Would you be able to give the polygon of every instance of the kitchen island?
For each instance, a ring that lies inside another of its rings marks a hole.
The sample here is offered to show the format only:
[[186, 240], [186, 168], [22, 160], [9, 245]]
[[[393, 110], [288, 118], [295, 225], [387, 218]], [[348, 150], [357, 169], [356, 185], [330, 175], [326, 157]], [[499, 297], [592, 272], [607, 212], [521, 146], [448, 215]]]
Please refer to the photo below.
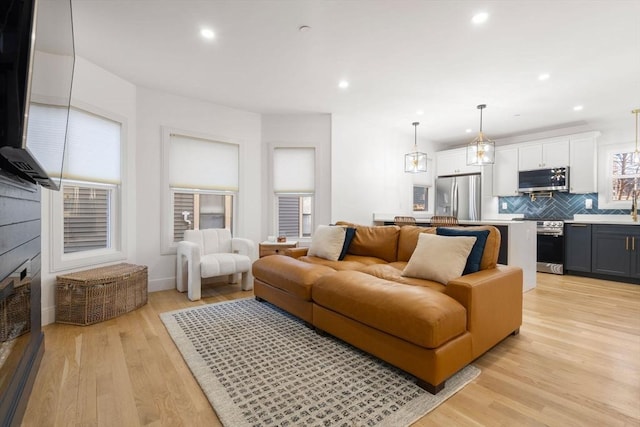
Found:
[[[536, 237], [536, 221], [531, 221], [500, 219], [488, 219], [479, 221], [465, 220], [458, 221], [461, 226], [487, 225], [492, 225], [500, 230], [502, 238], [500, 252], [498, 259], [499, 264], [513, 265], [522, 268], [523, 272], [523, 293], [536, 287], [536, 257], [537, 251], [536, 247], [537, 243]], [[373, 214], [373, 225], [384, 225], [393, 224], [395, 215], [385, 214]], [[416, 217], [416, 225], [423, 226], [430, 226], [430, 221], [428, 217]]]

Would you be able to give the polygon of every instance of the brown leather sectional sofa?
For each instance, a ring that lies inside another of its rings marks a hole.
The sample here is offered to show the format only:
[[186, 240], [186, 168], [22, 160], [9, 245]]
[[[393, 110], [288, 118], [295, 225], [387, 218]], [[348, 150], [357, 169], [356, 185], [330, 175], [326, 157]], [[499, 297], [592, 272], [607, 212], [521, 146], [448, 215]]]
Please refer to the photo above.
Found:
[[442, 389], [447, 379], [509, 335], [518, 333], [522, 320], [522, 305], [523, 277], [521, 268], [496, 264], [500, 245], [500, 232], [493, 226], [468, 227], [464, 230], [489, 230], [480, 265], [480, 271], [458, 277], [445, 284], [401, 275], [416, 247], [419, 233], [436, 233], [436, 227], [403, 226], [363, 226], [350, 224], [357, 229], [344, 260], [334, 261], [306, 255], [307, 248], [298, 248], [287, 251], [289, 255], [275, 255], [262, 258], [253, 263], [254, 292], [257, 299], [268, 301], [304, 320], [321, 332], [329, 333], [400, 368], [416, 377], [419, 385], [434, 394]]

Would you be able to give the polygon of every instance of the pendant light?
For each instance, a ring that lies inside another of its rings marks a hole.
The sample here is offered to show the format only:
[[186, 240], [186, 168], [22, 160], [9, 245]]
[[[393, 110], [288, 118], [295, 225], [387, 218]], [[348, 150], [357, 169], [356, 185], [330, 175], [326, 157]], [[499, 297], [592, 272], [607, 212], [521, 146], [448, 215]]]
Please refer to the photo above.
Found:
[[495, 143], [492, 139], [485, 138], [482, 128], [482, 110], [486, 108], [486, 104], [481, 104], [476, 107], [480, 110], [480, 128], [478, 136], [467, 145], [467, 165], [476, 165], [481, 166], [483, 165], [494, 164], [495, 160]]
[[427, 172], [427, 153], [419, 152], [417, 146], [417, 127], [419, 124], [419, 122], [413, 122], [412, 124], [414, 127], [415, 132], [414, 147], [414, 151], [405, 155], [405, 173], [416, 173]]
[[640, 113], [640, 109], [633, 109], [635, 110], [631, 110], [632, 114], [635, 114], [635, 151], [634, 151], [632, 160], [634, 165], [639, 166], [640, 166], [640, 152], [638, 148], [638, 114]]

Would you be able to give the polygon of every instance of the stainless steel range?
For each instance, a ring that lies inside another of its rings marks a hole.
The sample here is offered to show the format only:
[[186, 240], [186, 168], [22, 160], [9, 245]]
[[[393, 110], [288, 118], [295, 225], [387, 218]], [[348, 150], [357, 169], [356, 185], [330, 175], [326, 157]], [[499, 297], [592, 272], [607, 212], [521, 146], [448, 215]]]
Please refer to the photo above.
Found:
[[537, 223], [537, 271], [556, 274], [563, 274], [564, 252], [564, 222], [561, 220], [539, 220]]

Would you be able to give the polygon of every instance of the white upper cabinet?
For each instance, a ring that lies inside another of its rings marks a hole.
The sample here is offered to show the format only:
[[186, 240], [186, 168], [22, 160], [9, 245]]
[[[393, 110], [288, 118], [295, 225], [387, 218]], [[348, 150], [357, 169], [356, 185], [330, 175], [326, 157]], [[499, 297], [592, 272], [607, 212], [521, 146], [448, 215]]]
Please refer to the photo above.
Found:
[[590, 132], [590, 133], [574, 135], [570, 136], [569, 184], [571, 193], [593, 193], [597, 192], [597, 138], [600, 132]]
[[518, 195], [518, 147], [503, 146], [505, 147], [496, 147], [495, 156], [495, 163], [493, 166], [493, 196], [511, 196]]
[[569, 165], [570, 158], [569, 151], [569, 137], [561, 138], [523, 145], [519, 147], [518, 164], [519, 170], [529, 170], [545, 168], [562, 167]]
[[436, 155], [436, 166], [437, 176], [457, 175], [475, 173], [481, 173], [483, 167], [479, 166], [471, 166], [467, 165], [466, 152], [466, 147], [461, 148], [437, 152]]

